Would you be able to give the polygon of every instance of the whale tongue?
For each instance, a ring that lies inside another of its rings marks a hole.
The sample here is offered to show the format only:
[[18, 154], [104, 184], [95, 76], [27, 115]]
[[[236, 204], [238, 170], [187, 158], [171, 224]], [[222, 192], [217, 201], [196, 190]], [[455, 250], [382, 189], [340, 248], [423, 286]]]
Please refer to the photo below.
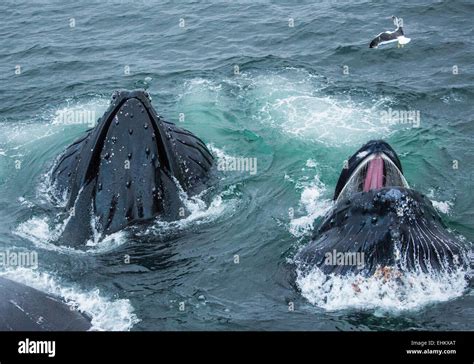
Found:
[[374, 189], [379, 189], [383, 187], [383, 172], [384, 164], [383, 160], [379, 155], [369, 162], [367, 173], [365, 178], [363, 192], [367, 192]]

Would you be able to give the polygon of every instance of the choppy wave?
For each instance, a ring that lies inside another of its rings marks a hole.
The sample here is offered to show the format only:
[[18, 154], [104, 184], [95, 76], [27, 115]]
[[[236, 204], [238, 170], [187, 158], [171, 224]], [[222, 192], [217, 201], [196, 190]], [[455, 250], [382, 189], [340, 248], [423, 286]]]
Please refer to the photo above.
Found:
[[87, 291], [62, 282], [52, 274], [25, 268], [19, 268], [17, 269], [0, 272], [0, 275], [10, 279], [63, 299], [69, 305], [79, 311], [87, 314], [92, 318], [91, 322], [93, 331], [125, 331], [129, 330], [140, 321], [136, 315], [130, 301], [126, 299], [114, 299], [107, 297], [101, 293], [99, 289]]

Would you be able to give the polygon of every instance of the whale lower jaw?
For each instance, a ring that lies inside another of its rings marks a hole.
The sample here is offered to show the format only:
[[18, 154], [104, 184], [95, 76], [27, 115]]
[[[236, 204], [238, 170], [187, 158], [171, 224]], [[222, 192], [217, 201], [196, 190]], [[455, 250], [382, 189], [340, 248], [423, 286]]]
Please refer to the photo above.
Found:
[[66, 195], [67, 203], [67, 211], [70, 215], [60, 239], [62, 244], [75, 246], [86, 243], [93, 235], [104, 235], [116, 232], [131, 224], [159, 217], [166, 220], [174, 220], [183, 217], [183, 205], [180, 198], [180, 189], [190, 194], [200, 193], [205, 187], [210, 177], [214, 159], [201, 140], [188, 131], [181, 128], [160, 118], [152, 106], [148, 95], [142, 91], [122, 91], [114, 94], [110, 107], [99, 121], [98, 125], [66, 149], [54, 167], [52, 174], [53, 185], [58, 195]]
[[414, 190], [399, 187], [395, 188], [388, 187], [380, 190], [354, 194], [351, 198], [339, 201], [327, 215], [319, 229], [315, 232], [312, 242], [296, 255], [296, 259], [306, 270], [316, 266], [326, 273], [344, 274], [355, 273], [371, 276], [384, 267], [394, 267], [401, 271], [421, 272], [448, 271], [465, 267], [468, 261], [466, 250], [458, 238], [444, 227], [439, 216], [428, 199]]

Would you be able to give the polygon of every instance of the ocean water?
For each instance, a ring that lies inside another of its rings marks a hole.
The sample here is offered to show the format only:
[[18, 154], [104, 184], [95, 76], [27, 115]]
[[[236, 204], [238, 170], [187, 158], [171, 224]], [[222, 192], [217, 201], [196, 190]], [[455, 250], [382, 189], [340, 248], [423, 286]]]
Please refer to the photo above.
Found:
[[[296, 252], [310, 240], [312, 229], [331, 206], [331, 197], [344, 160], [370, 138], [384, 138], [398, 151], [409, 184], [430, 197], [448, 226], [469, 243], [474, 240], [474, 63], [473, 1], [392, 2], [346, 1], [225, 1], [91, 0], [81, 1], [37, 0], [2, 0], [0, 8], [0, 250], [35, 250], [39, 258], [39, 268], [1, 268], [0, 274], [62, 297], [92, 316], [94, 330], [472, 330], [474, 323], [473, 283], [460, 274], [447, 277], [414, 276], [404, 288], [372, 280], [360, 284], [361, 293], [353, 291], [351, 281], [335, 278], [329, 283], [317, 274], [298, 280], [292, 260]], [[217, 182], [199, 197], [181, 196], [191, 215], [184, 220], [168, 223], [158, 221], [112, 235], [103, 241], [91, 240], [83, 250], [55, 245], [54, 238], [62, 225], [48, 211], [48, 173], [56, 157], [102, 115], [114, 90], [147, 88], [159, 114], [199, 135], [219, 160], [235, 157], [257, 158], [257, 173], [222, 173]], [[367, 48], [370, 40], [382, 30], [393, 30], [391, 15], [403, 18], [405, 34], [413, 40], [404, 47]], [[411, 112], [412, 119], [399, 118], [401, 111]], [[74, 123], [65, 122], [65, 115], [73, 115]]]

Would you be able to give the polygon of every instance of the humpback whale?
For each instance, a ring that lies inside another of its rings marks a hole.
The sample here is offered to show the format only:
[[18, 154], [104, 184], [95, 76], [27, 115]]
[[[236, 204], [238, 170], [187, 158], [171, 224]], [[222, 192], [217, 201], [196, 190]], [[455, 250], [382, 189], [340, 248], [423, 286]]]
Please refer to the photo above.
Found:
[[397, 24], [397, 28], [393, 31], [386, 31], [379, 34], [372, 40], [369, 46], [371, 48], [378, 48], [378, 46], [394, 42], [398, 42], [399, 45], [404, 45], [410, 42], [410, 38], [405, 37], [404, 32], [402, 27], [399, 23], [398, 18], [393, 16], [394, 23]]
[[151, 99], [146, 91], [116, 91], [113, 95], [109, 108], [98, 121], [97, 125], [69, 146], [56, 162], [52, 170], [51, 179], [55, 198], [65, 204], [65, 211], [68, 215], [60, 240], [63, 245], [77, 246], [84, 245], [93, 235], [101, 237], [118, 231], [131, 224], [147, 221], [156, 217], [172, 220], [183, 217], [183, 206], [179, 194], [184, 192], [190, 195], [198, 194], [204, 190], [213, 170], [214, 158], [202, 141], [190, 132], [162, 119], [156, 112], [151, 104]]
[[381, 140], [369, 141], [349, 159], [338, 180], [333, 198], [335, 202], [313, 234], [312, 241], [297, 254], [295, 259], [305, 271], [317, 266], [326, 274], [342, 274], [355, 273], [370, 276], [387, 268], [402, 272], [423, 272], [427, 273], [445, 271], [450, 272], [456, 269], [466, 267], [468, 263], [467, 249], [457, 236], [446, 228], [431, 202], [426, 196], [410, 188], [402, 172], [402, 166], [398, 156], [389, 144]]
[[22, 284], [0, 277], [0, 331], [49, 331], [53, 330], [58, 331], [83, 331], [91, 328], [90, 319], [79, 312], [71, 309], [71, 307], [56, 297], [47, 294]]

